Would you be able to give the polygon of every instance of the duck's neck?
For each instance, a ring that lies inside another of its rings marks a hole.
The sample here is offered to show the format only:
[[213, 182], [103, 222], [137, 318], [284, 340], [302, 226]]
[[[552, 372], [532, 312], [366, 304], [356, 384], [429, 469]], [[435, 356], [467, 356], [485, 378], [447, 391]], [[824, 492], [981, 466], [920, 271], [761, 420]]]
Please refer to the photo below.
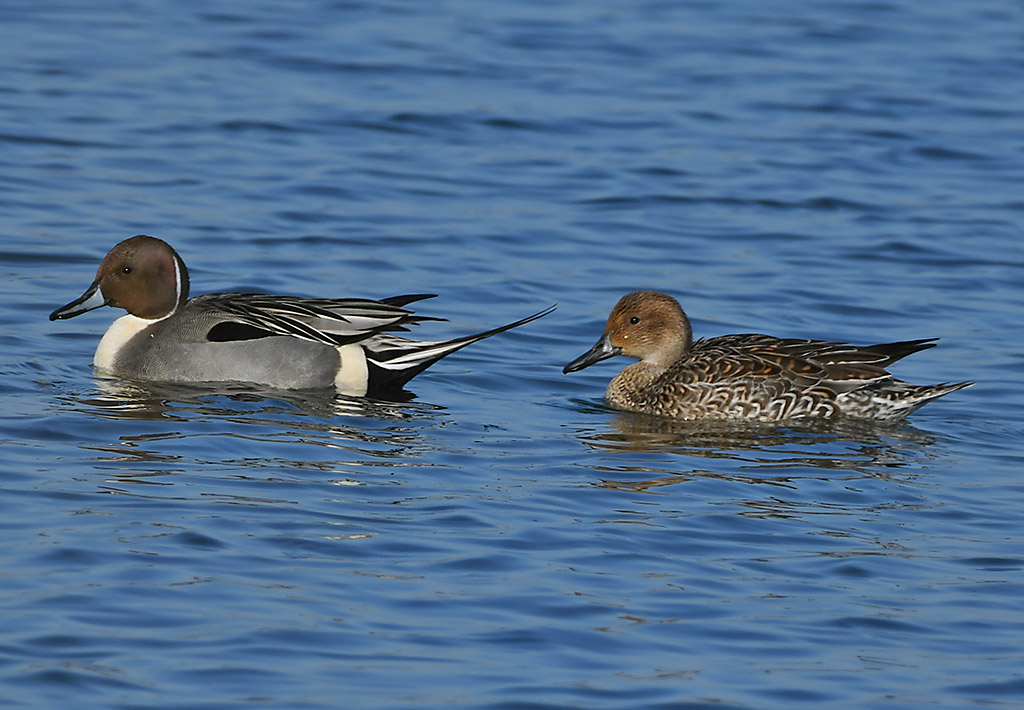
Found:
[[117, 357], [128, 342], [141, 332], [161, 319], [144, 319], [128, 314], [119, 318], [112, 323], [102, 337], [95, 352], [93, 364], [98, 370], [109, 373], [116, 371], [116, 361]]
[[606, 400], [610, 405], [625, 409], [635, 409], [642, 406], [642, 401], [646, 396], [646, 391], [667, 368], [644, 361], [639, 361], [625, 368], [613, 378], [609, 384], [605, 394]]

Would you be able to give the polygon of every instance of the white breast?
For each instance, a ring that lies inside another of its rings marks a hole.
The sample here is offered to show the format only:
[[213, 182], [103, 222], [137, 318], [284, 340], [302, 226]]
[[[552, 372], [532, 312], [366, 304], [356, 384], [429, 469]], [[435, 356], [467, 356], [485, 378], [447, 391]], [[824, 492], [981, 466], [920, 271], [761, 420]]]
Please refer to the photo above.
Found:
[[143, 319], [129, 314], [116, 319], [107, 330], [98, 345], [93, 361], [94, 367], [101, 371], [108, 372], [113, 372], [113, 366], [117, 355], [127, 342], [142, 330], [154, 323], [160, 319]]

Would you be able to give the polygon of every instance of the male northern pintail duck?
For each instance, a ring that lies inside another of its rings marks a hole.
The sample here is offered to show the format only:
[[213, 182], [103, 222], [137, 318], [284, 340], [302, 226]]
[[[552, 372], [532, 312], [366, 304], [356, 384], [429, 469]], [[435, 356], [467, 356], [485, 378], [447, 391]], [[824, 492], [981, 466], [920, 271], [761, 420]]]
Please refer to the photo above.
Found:
[[136, 380], [183, 382], [245, 382], [283, 389], [335, 387], [343, 393], [359, 395], [397, 389], [441, 358], [477, 341], [524, 324], [550, 313], [555, 306], [498, 328], [445, 341], [417, 341], [392, 334], [418, 322], [441, 319], [417, 316], [405, 306], [433, 295], [405, 295], [380, 300], [307, 298], [245, 293], [216, 293], [189, 298], [189, 274], [181, 257], [165, 241], [140, 234], [118, 243], [102, 260], [95, 280], [82, 296], [51, 313], [50, 320], [65, 319], [107, 305], [128, 310], [104, 334], [95, 353], [94, 366], [103, 373]]
[[605, 392], [608, 404], [620, 409], [685, 419], [722, 419], [776, 421], [800, 417], [832, 418], [841, 416], [869, 420], [898, 420], [932, 400], [973, 384], [969, 382], [916, 386], [896, 379], [884, 369], [901, 358], [934, 346], [935, 338], [865, 346], [806, 339], [782, 339], [760, 334], [726, 335], [693, 341], [689, 320], [676, 300], [658, 291], [637, 291], [621, 298], [610, 314], [603, 336], [591, 349], [564, 367], [566, 374], [620, 354], [639, 359], [613, 378]]

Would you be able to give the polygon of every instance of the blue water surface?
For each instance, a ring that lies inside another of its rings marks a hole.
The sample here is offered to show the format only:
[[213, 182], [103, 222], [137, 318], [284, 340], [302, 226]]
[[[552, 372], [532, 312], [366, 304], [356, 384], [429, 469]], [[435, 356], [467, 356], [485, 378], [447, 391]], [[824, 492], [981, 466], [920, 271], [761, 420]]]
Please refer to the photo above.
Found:
[[[293, 708], [1013, 708], [1024, 706], [1024, 120], [1024, 45], [1019, 4], [1008, 0], [836, 2], [414, 2], [72, 1], [0, 4], [0, 533], [0, 706], [6, 708], [194, 709]], [[405, 403], [237, 387], [176, 387], [100, 378], [89, 366], [97, 341], [116, 313], [110, 309], [51, 324], [46, 314], [82, 293], [112, 244], [139, 232], [167, 238], [189, 263], [194, 293], [241, 288], [305, 295], [375, 297], [430, 292], [420, 336], [437, 339], [489, 328], [558, 303], [555, 314], [452, 355], [412, 382]], [[748, 331], [865, 343], [939, 336], [940, 345], [896, 365], [897, 375], [912, 382], [977, 381], [893, 426], [843, 424], [748, 427], [682, 423], [615, 412], [601, 403], [615, 360], [566, 377], [560, 367], [594, 343], [616, 298], [639, 287], [665, 290], [681, 300], [699, 336]]]

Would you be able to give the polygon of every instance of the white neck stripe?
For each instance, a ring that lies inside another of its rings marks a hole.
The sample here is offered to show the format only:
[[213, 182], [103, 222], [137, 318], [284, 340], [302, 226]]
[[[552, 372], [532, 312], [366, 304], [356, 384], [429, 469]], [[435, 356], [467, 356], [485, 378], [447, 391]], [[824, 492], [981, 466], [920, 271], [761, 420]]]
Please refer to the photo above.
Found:
[[167, 315], [168, 316], [172, 315], [176, 312], [180, 302], [182, 293], [182, 274], [180, 266], [180, 259], [175, 253], [172, 259], [174, 267], [174, 272], [176, 291], [174, 305], [171, 310]]

